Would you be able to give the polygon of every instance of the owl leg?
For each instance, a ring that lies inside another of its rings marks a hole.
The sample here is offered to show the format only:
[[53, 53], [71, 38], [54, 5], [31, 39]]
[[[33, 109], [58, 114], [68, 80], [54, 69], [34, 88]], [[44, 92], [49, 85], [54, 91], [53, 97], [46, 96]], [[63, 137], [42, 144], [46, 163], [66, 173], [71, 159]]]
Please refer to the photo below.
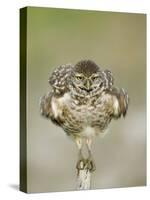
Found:
[[92, 138], [87, 138], [86, 140], [86, 144], [88, 151], [88, 160], [87, 158], [88, 169], [90, 169], [90, 171], [95, 171], [96, 169], [95, 164], [93, 160], [93, 157], [91, 152], [92, 146]]
[[85, 164], [86, 160], [84, 158], [82, 153], [82, 149], [83, 143], [82, 138], [79, 137], [75, 138], [75, 139], [78, 149], [78, 158], [77, 165], [76, 166], [77, 170], [81, 170], [84, 169]]

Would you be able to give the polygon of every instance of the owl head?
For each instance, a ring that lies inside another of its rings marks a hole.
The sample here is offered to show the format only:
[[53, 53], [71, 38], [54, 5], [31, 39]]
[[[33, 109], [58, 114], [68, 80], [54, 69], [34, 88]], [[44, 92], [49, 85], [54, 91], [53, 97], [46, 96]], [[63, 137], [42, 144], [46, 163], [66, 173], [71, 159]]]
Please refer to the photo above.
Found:
[[110, 87], [113, 83], [113, 78], [111, 72], [107, 70], [103, 71], [101, 69], [97, 64], [90, 60], [82, 60], [75, 65], [72, 72], [71, 79], [73, 85], [79, 93], [89, 94], [89, 93], [100, 92]]

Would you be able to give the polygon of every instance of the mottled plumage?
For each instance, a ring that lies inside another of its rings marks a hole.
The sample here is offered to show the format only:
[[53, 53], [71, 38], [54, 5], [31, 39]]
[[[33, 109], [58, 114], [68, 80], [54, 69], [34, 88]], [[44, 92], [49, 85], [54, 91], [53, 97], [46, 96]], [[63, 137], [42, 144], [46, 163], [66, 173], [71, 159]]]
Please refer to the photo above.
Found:
[[81, 152], [82, 148], [83, 141], [87, 141], [86, 142], [89, 152], [91, 151], [91, 141], [94, 135], [104, 135], [107, 128], [112, 119], [117, 119], [123, 115], [124, 116], [126, 115], [128, 107], [128, 96], [124, 89], [119, 89], [113, 86], [114, 82], [114, 79], [111, 72], [108, 70], [103, 70], [96, 64], [90, 60], [84, 60], [79, 62], [74, 66], [69, 64], [67, 65], [62, 65], [56, 68], [56, 70], [50, 75], [49, 82], [51, 86], [51, 92], [41, 98], [41, 105], [40, 103], [41, 114], [47, 118], [51, 119], [54, 123], [61, 127], [68, 135], [73, 137], [77, 143], [79, 149]]

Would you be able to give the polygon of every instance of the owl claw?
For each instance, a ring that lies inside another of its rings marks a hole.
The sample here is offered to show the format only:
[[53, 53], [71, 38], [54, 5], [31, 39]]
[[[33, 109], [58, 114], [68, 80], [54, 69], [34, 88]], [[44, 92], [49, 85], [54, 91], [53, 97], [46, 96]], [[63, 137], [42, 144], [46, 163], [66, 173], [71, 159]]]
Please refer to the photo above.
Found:
[[96, 168], [95, 164], [93, 160], [88, 160], [87, 158], [87, 169], [91, 170], [90, 171], [90, 172], [94, 172], [96, 169]]
[[94, 164], [93, 160], [86, 159], [82, 159], [78, 161], [76, 166], [77, 170], [82, 170], [86, 169], [90, 171], [91, 172], [95, 171], [96, 170], [95, 163]]
[[80, 159], [77, 163], [76, 167], [78, 171], [79, 170], [83, 170], [85, 167], [85, 163], [86, 165], [85, 159]]

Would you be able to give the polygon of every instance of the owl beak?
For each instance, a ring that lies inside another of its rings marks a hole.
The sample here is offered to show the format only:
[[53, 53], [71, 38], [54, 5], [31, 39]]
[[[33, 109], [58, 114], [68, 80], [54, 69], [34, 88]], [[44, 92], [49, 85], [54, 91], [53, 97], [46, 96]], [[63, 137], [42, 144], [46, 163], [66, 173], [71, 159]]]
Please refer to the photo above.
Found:
[[90, 90], [91, 85], [90, 80], [86, 80], [85, 84], [84, 84], [87, 90]]

